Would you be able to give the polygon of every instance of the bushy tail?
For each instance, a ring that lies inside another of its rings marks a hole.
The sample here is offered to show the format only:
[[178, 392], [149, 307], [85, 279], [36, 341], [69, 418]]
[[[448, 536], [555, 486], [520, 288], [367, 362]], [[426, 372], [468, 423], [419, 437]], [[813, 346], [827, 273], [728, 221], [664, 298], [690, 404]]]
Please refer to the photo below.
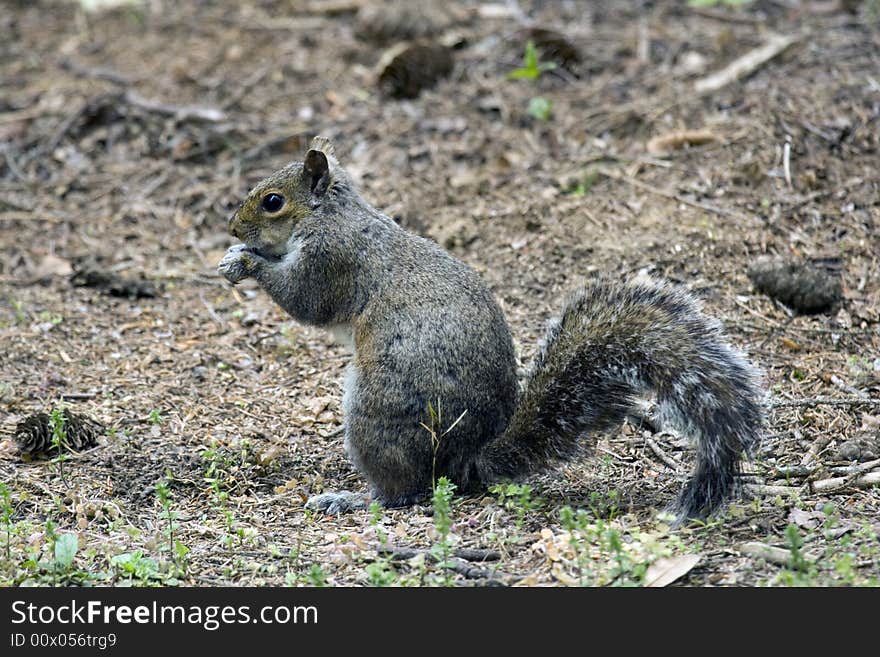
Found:
[[695, 439], [698, 465], [677, 502], [679, 518], [702, 518], [712, 513], [733, 494], [741, 459], [757, 448], [763, 423], [762, 393], [757, 370], [724, 337], [717, 322], [702, 314], [697, 302], [683, 290], [661, 283], [649, 282], [617, 283], [603, 280], [577, 291], [566, 305], [561, 317], [551, 322], [516, 411], [504, 433], [485, 447], [477, 467], [485, 484], [506, 477], [524, 476], [569, 458], [595, 442], [595, 436], [585, 444], [584, 436], [619, 427], [637, 399], [653, 391], [657, 398], [660, 421]]

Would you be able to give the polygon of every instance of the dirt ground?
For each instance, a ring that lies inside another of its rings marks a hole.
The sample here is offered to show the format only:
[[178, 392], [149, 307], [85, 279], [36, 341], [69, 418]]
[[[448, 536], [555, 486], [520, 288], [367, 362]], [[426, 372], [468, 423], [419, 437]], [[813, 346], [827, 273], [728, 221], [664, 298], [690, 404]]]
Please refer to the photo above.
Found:
[[[876, 585], [880, 579], [880, 186], [880, 33], [876, 3], [754, 1], [742, 7], [690, 7], [687, 2], [445, 2], [442, 9], [409, 13], [393, 5], [378, 16], [391, 28], [367, 30], [365, 2], [149, 2], [86, 15], [75, 2], [4, 2], [0, 69], [0, 476], [7, 489], [0, 528], [0, 580], [6, 584], [355, 585], [601, 585], [675, 581], [677, 585]], [[482, 273], [508, 314], [523, 365], [528, 364], [545, 323], [573, 285], [600, 272], [624, 278], [644, 271], [690, 288], [765, 373], [771, 408], [765, 442], [743, 475], [746, 496], [713, 521], [672, 530], [661, 511], [676, 495], [691, 467], [692, 452], [679, 436], [633, 423], [603, 438], [595, 455], [513, 487], [452, 501], [449, 532], [431, 505], [330, 517], [305, 513], [304, 499], [320, 491], [366, 487], [342, 452], [340, 397], [346, 354], [325, 332], [295, 324], [252, 284], [231, 288], [215, 271], [228, 245], [227, 218], [255, 181], [302, 154], [311, 136], [331, 136], [340, 159], [375, 205], [415, 232], [432, 237]], [[746, 268], [766, 254], [802, 260], [842, 278], [844, 300], [826, 312], [801, 316], [752, 288]], [[377, 83], [383, 52], [412, 32], [451, 48], [452, 72], [414, 98], [391, 98]], [[17, 424], [31, 414], [63, 408], [104, 423], [96, 447], [61, 458], [24, 459], [13, 440]], [[777, 36], [796, 37], [782, 53], [717, 90], [698, 93], [696, 83]], [[535, 27], [558, 30], [566, 39], [539, 56], [558, 65], [531, 79], [511, 79]], [[685, 129], [709, 134], [663, 152], [650, 140]]]

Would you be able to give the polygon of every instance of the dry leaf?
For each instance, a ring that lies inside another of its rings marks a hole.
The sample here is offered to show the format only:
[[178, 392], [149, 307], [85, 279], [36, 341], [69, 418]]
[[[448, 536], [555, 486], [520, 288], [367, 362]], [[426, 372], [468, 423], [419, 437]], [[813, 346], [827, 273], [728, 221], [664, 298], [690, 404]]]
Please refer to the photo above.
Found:
[[269, 447], [257, 454], [256, 460], [258, 464], [263, 467], [267, 466], [273, 462], [279, 457], [284, 454], [286, 450], [285, 446], [279, 445], [270, 445]]
[[689, 572], [701, 559], [700, 555], [692, 554], [666, 558], [660, 558], [650, 565], [646, 572], [644, 586], [649, 587], [665, 587]]
[[821, 525], [825, 519], [825, 513], [814, 511], [811, 512], [796, 508], [792, 508], [788, 517], [788, 522], [792, 523], [804, 528], [810, 529], [814, 529]]
[[530, 574], [514, 583], [514, 587], [534, 587], [539, 585], [539, 581], [536, 575]]
[[330, 397], [318, 397], [308, 401], [307, 407], [315, 419], [329, 406], [329, 405], [334, 399]]

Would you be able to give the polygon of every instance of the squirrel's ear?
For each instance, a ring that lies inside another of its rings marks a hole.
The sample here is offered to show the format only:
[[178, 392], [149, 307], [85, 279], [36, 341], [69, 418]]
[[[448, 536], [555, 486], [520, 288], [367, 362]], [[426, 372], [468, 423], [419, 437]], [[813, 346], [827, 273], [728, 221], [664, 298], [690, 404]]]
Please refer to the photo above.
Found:
[[322, 151], [326, 155], [330, 157], [335, 157], [334, 149], [331, 140], [323, 136], [319, 135], [314, 137], [309, 147], [310, 149]]
[[311, 149], [306, 155], [304, 162], [304, 175], [310, 190], [315, 196], [322, 196], [326, 191], [330, 182], [329, 163], [325, 153], [319, 150]]

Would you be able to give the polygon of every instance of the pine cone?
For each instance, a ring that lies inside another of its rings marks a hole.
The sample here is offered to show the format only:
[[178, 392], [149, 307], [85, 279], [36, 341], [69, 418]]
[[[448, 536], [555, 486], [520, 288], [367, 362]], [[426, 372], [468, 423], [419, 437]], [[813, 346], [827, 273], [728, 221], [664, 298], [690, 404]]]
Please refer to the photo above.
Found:
[[830, 312], [840, 304], [843, 298], [840, 274], [831, 270], [820, 262], [786, 260], [780, 258], [764, 257], [758, 259], [749, 267], [747, 274], [758, 291], [771, 297], [800, 313], [811, 314]]
[[432, 87], [442, 78], [447, 76], [452, 72], [454, 63], [452, 49], [437, 43], [425, 43], [407, 44], [403, 43], [391, 48], [383, 55], [380, 65], [379, 86], [384, 93], [395, 98], [415, 98], [425, 89]]
[[[21, 453], [33, 456], [42, 456], [47, 455], [54, 450], [52, 443], [53, 437], [51, 419], [49, 415], [41, 412], [29, 416], [18, 423], [15, 432], [15, 439]], [[97, 439], [104, 431], [103, 425], [93, 419], [64, 410], [62, 413], [64, 438], [61, 445], [61, 451], [80, 451], [97, 445]]]

